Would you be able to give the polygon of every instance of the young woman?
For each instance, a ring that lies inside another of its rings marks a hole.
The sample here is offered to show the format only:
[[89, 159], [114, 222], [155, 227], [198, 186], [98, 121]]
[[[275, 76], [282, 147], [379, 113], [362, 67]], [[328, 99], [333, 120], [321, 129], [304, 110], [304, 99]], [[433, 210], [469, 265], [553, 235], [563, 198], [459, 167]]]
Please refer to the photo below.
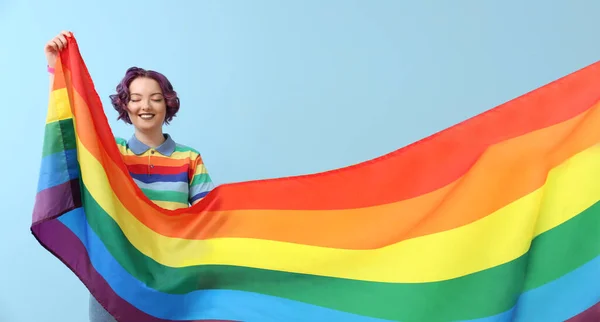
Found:
[[[117, 137], [116, 142], [134, 182], [139, 186], [147, 197], [162, 208], [173, 209], [187, 207], [200, 201], [214, 186], [199, 153], [193, 149], [176, 143], [170, 135], [163, 132], [163, 126], [171, 121], [180, 108], [180, 101], [169, 80], [160, 73], [133, 67], [127, 70], [124, 77], [116, 87], [116, 93], [110, 96], [111, 102], [118, 114], [118, 119], [134, 126], [134, 133], [128, 141]], [[51, 87], [54, 79], [53, 70], [60, 53], [67, 45], [67, 38], [73, 35], [69, 32], [63, 31], [47, 43], [45, 48]], [[90, 295], [90, 322], [115, 321], [94, 298]]]

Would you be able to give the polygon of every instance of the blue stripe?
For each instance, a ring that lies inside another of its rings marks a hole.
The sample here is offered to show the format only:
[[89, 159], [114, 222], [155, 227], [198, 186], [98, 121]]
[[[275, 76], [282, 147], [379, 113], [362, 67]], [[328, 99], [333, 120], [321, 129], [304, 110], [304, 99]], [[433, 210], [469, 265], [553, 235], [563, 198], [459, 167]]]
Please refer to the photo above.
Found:
[[386, 320], [371, 318], [325, 308], [291, 300], [249, 292], [226, 290], [200, 290], [185, 294], [168, 294], [157, 291], [148, 287], [132, 276], [113, 258], [102, 242], [88, 224], [83, 210], [79, 208], [60, 217], [59, 220], [65, 225], [84, 243], [93, 266], [106, 280], [113, 289], [115, 293], [142, 311], [159, 318], [175, 320], [189, 320], [218, 319], [251, 322], [302, 322], [311, 321], [378, 322], [389, 322]]
[[459, 322], [512, 322], [513, 316], [515, 312], [515, 306], [507, 311], [504, 312], [493, 316], [475, 319], [469, 320], [465, 320]]
[[133, 178], [144, 183], [165, 182], [188, 182], [188, 176], [187, 172], [183, 172], [178, 174], [150, 174], [152, 175], [144, 174], [139, 174], [129, 173]]
[[600, 256], [599, 256], [567, 274], [555, 280], [537, 288], [524, 293], [520, 296], [515, 313], [514, 321], [533, 322], [560, 321], [564, 321], [586, 310], [600, 301]]
[[199, 193], [194, 196], [190, 199], [190, 203], [192, 203], [197, 200], [206, 196], [209, 192], [210, 191], [206, 191]]
[[517, 305], [505, 312], [491, 317], [470, 320], [461, 322], [516, 322], [520, 321], [527, 322], [565, 321], [583, 312], [600, 301], [600, 256], [597, 257], [569, 273], [553, 281], [536, 288], [523, 293], [519, 298]]
[[[225, 290], [201, 290], [182, 295], [178, 294], [166, 294], [147, 287], [124, 270], [110, 254], [102, 242], [88, 224], [82, 209], [78, 209], [62, 216], [59, 220], [69, 228], [84, 243], [93, 266], [107, 281], [118, 295], [142, 311], [159, 318], [177, 320], [192, 320], [213, 319], [238, 320], [251, 322], [284, 321], [333, 321], [364, 322], [387, 321], [357, 315], [281, 298], [248, 292]], [[556, 280], [524, 293], [519, 299], [517, 306], [501, 314], [469, 321], [469, 322], [540, 321], [563, 321], [584, 311], [600, 300], [600, 255], [580, 267]]]
[[189, 193], [189, 186], [180, 182], [166, 182], [144, 183], [134, 179], [134, 182], [139, 188], [144, 189], [157, 191], [173, 191], [185, 193]]
[[[77, 160], [77, 151], [73, 148], [72, 150], [62, 151], [43, 157], [40, 168], [40, 172], [38, 182], [37, 192], [59, 185], [76, 178], [80, 176]], [[67, 158], [71, 164], [67, 165]]]

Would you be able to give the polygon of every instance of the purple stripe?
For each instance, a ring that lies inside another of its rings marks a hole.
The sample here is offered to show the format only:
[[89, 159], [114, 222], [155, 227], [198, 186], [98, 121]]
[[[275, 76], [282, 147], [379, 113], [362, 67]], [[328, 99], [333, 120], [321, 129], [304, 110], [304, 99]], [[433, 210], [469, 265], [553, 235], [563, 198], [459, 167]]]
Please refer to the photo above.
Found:
[[585, 311], [575, 316], [568, 320], [566, 321], [569, 322], [583, 322], [600, 321], [600, 301], [593, 306], [589, 308]]
[[53, 219], [69, 211], [81, 206], [81, 193], [78, 179], [74, 179], [41, 191], [36, 195], [33, 213], [33, 224], [50, 219]]
[[[111, 303], [108, 308], [104, 308], [114, 316], [117, 321], [137, 321], [160, 322], [171, 321], [156, 318], [141, 311], [117, 295], [106, 281], [94, 268], [91, 263], [85, 247], [76, 235], [71, 232], [66, 226], [57, 220], [46, 220], [48, 221], [33, 225], [31, 229], [39, 243], [71, 269], [100, 303]], [[118, 308], [119, 316], [116, 315], [115, 308]]]

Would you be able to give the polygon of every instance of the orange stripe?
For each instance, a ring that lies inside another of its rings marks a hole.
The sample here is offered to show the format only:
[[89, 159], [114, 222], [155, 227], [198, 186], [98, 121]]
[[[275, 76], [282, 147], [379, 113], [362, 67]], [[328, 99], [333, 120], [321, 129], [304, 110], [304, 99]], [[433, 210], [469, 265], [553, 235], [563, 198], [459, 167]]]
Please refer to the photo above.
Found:
[[64, 74], [59, 72], [62, 68], [62, 64], [61, 59], [57, 59], [56, 65], [55, 66], [55, 70], [54, 81], [52, 85], [52, 90], [56, 90], [61, 89], [66, 87], [65, 76]]
[[[92, 132], [92, 120], [82, 99], [76, 95], [78, 128], [87, 130], [79, 132], [81, 141], [97, 160], [103, 160], [113, 189], [125, 207], [143, 223], [158, 233], [168, 236], [195, 239], [219, 237], [246, 237], [286, 241], [330, 247], [357, 249], [374, 248], [411, 238], [455, 228], [477, 220], [513, 201], [542, 186], [549, 170], [573, 155], [599, 142], [600, 138], [600, 105], [568, 121], [500, 143], [488, 149], [466, 176], [446, 187], [410, 200], [363, 209], [317, 211], [261, 210], [232, 211], [195, 213], [189, 210], [177, 216], [168, 216], [142, 200], [128, 197], [137, 193], [136, 188], [121, 171], [116, 163], [109, 161]], [[371, 238], [367, 240], [346, 240], [342, 237], [349, 231], [368, 236], [394, 236], [388, 240], [379, 240]], [[219, 197], [234, 198], [225, 186], [210, 202], [216, 205], [221, 201]], [[512, 188], [507, 191], [503, 190], [504, 186]], [[193, 235], [201, 230], [203, 235]], [[398, 183], [389, 183], [391, 188]]]

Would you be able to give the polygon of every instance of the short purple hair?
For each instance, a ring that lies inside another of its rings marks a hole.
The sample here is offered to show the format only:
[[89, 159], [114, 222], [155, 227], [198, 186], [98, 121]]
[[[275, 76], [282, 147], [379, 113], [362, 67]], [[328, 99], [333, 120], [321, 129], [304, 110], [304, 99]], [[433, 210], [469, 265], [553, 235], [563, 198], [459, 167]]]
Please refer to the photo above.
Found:
[[175, 116], [180, 107], [180, 102], [176, 92], [168, 79], [161, 73], [151, 70], [147, 70], [137, 67], [131, 67], [126, 72], [124, 77], [115, 89], [117, 93], [109, 96], [113, 106], [119, 115], [117, 119], [122, 120], [128, 124], [132, 124], [127, 111], [127, 104], [130, 99], [129, 86], [134, 79], [141, 77], [145, 77], [153, 79], [157, 81], [161, 89], [166, 102], [166, 108], [165, 123], [168, 124]]

